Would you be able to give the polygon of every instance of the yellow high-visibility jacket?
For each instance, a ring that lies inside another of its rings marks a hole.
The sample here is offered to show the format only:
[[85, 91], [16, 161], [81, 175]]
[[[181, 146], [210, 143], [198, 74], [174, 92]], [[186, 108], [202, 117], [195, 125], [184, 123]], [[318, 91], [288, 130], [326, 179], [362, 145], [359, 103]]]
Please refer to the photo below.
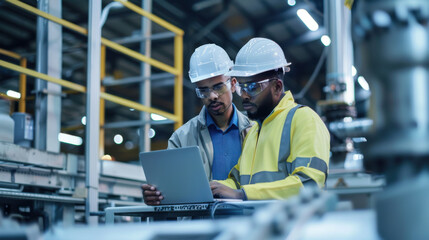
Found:
[[250, 130], [243, 143], [242, 153], [237, 163], [229, 174], [228, 179], [219, 182], [234, 189], [243, 189], [248, 200], [271, 199], [284, 199], [297, 194], [303, 185], [311, 184], [323, 187], [325, 183], [328, 170], [330, 150], [330, 135], [325, 125], [318, 115], [310, 108], [296, 104], [291, 93], [287, 91], [282, 99], [269, 116], [263, 121], [262, 126], [255, 124]]

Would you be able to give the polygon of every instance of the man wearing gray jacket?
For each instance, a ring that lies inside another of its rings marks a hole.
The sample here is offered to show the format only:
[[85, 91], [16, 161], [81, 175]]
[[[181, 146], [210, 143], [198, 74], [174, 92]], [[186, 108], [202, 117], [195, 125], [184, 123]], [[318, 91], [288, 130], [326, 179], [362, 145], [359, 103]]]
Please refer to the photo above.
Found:
[[[173, 133], [168, 142], [168, 148], [178, 148], [190, 146], [199, 146], [205, 171], [209, 180], [223, 180], [227, 178], [229, 173], [232, 168], [236, 164], [241, 153], [241, 146], [245, 136], [252, 124], [245, 115], [238, 111], [232, 102], [232, 93], [235, 92], [236, 79], [225, 76], [223, 75], [229, 71], [233, 64], [226, 52], [220, 47], [214, 44], [207, 44], [197, 48], [192, 55], [190, 61], [190, 68], [189, 75], [191, 82], [197, 85], [196, 92], [197, 96], [201, 99], [204, 105], [199, 115], [190, 120]], [[162, 194], [152, 186], [146, 184], [142, 186], [145, 203], [149, 205], [158, 205], [163, 198]]]

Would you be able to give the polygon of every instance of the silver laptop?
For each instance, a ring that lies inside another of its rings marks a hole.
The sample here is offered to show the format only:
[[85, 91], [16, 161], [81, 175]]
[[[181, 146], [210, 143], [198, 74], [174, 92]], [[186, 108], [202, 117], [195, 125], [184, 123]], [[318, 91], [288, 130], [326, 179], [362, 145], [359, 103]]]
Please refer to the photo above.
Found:
[[209, 203], [214, 201], [207, 177], [204, 170], [201, 155], [198, 146], [191, 147], [145, 152], [140, 153], [140, 159], [148, 184], [155, 185], [165, 198], [161, 202], [162, 205], [197, 203]]

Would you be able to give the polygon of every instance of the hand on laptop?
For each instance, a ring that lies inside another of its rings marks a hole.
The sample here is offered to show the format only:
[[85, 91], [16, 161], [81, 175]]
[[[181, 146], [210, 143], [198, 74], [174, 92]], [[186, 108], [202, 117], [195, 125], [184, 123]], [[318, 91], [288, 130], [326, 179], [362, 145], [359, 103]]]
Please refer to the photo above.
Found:
[[144, 184], [140, 187], [142, 188], [143, 196], [145, 204], [150, 205], [159, 205], [161, 200], [164, 199], [160, 191], [157, 190], [155, 186], [147, 184]]
[[215, 181], [211, 181], [210, 184], [211, 189], [214, 197], [216, 198], [220, 198], [239, 199], [245, 199], [245, 194], [243, 190], [242, 189], [236, 190], [228, 187], [222, 184]]

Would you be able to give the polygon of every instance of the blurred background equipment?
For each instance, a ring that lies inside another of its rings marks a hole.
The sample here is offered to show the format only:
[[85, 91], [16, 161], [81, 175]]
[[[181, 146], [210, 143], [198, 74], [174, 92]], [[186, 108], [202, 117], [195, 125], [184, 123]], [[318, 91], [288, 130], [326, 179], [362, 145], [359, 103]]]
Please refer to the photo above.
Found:
[[375, 204], [377, 219], [378, 230], [381, 236], [386, 239], [429, 239], [429, 232], [424, 222], [428, 221], [429, 209], [426, 205], [429, 197], [426, 191], [429, 185], [427, 168], [429, 156], [429, 47], [429, 2], [422, 0], [411, 1], [399, 0], [388, 1], [374, 0], [372, 1], [362, 1], [356, 15], [356, 23], [354, 29], [359, 49], [361, 53], [361, 65], [365, 75], [370, 80], [370, 84], [373, 94], [372, 113], [375, 125], [374, 133], [369, 137], [364, 149], [366, 169], [376, 172], [385, 174], [387, 186], [385, 190], [377, 194]]

